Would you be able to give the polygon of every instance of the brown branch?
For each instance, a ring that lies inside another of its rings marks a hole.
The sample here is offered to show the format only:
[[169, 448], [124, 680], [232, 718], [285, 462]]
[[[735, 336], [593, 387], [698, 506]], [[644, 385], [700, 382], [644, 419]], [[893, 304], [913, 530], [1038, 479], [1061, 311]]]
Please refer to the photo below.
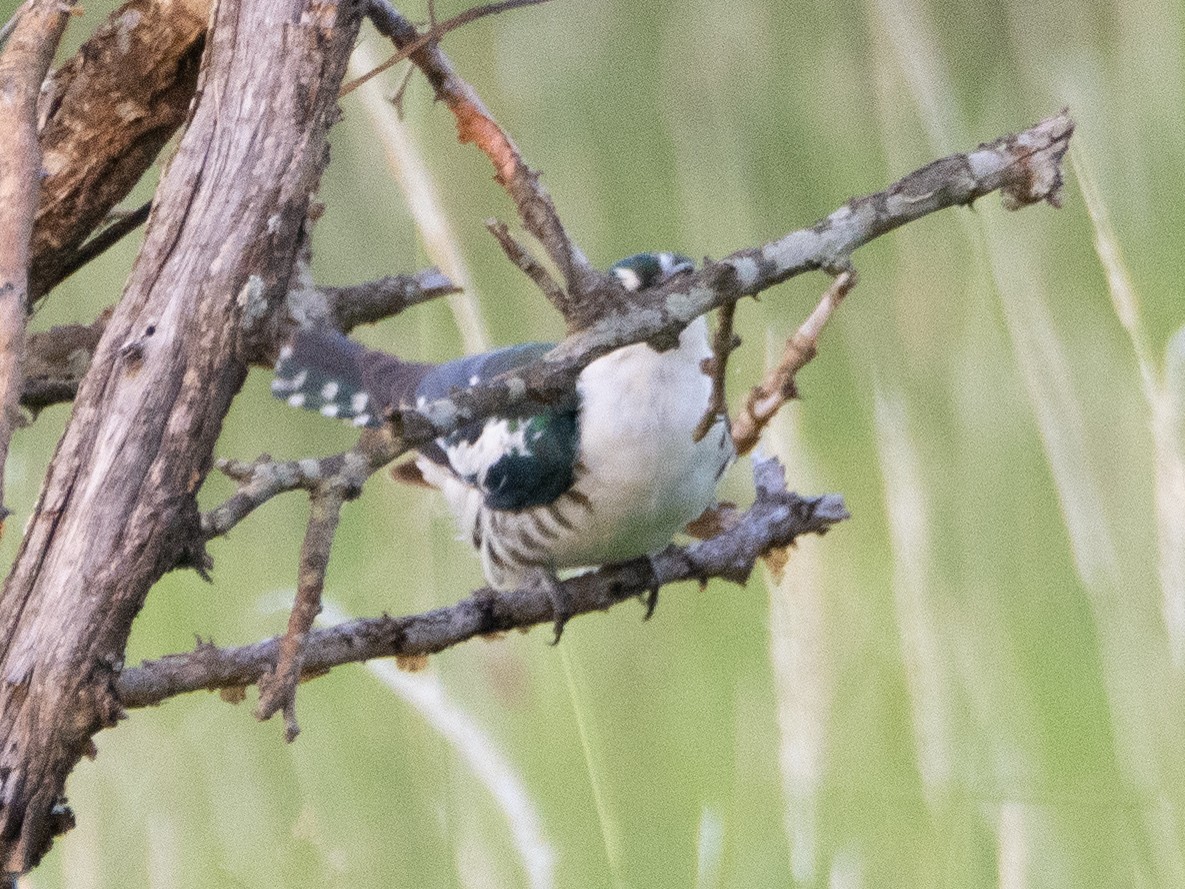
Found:
[[55, 327], [47, 331], [30, 334], [27, 342], [24, 387], [21, 397], [21, 405], [35, 413], [53, 404], [73, 399], [92, 359], [110, 315], [109, 309], [90, 325], [64, 325]]
[[761, 432], [786, 402], [797, 397], [796, 374], [816, 356], [819, 337], [828, 320], [857, 282], [855, 270], [847, 270], [838, 275], [811, 314], [787, 341], [780, 362], [767, 373], [761, 384], [751, 390], [741, 411], [732, 423], [732, 435], [737, 454], [746, 454], [757, 445]]
[[544, 294], [556, 309], [563, 312], [568, 300], [568, 295], [554, 280], [547, 271], [511, 233], [504, 223], [492, 219], [486, 221], [486, 227], [499, 243], [508, 259], [528, 277]]
[[[393, 276], [346, 287], [295, 287], [288, 295], [285, 315], [268, 347], [248, 356], [253, 363], [269, 367], [274, 360], [274, 354], [296, 326], [327, 325], [347, 333], [358, 326], [391, 317], [418, 304], [459, 291], [449, 278], [433, 267], [413, 274]], [[29, 335], [27, 347], [25, 381], [20, 404], [35, 413], [53, 404], [73, 400], [88, 368], [109, 316], [109, 310], [90, 325], [65, 325]]]
[[471, 86], [456, 74], [450, 61], [427, 34], [423, 35], [385, 0], [369, 0], [368, 15], [379, 32], [390, 39], [425, 74], [439, 99], [445, 102], [456, 119], [460, 143], [473, 143], [489, 157], [495, 169], [496, 180], [509, 194], [527, 231], [539, 241], [564, 277], [569, 297], [563, 313], [571, 329], [577, 329], [588, 322], [595, 310], [589, 304], [597, 301], [594, 295], [620, 298], [621, 290], [613, 279], [595, 270], [564, 228], [552, 201], [535, 172], [526, 165], [516, 144], [499, 125]]
[[406, 45], [401, 47], [397, 53], [365, 74], [349, 82], [342, 88], [339, 97], [343, 97], [380, 74], [388, 70], [409, 57], [415, 52], [439, 40], [448, 33], [479, 19], [526, 6], [539, 5], [550, 0], [504, 0], [471, 8], [441, 23], [436, 22], [434, 12], [430, 16], [431, 20], [429, 29]]
[[19, 419], [18, 405], [23, 387], [23, 369], [33, 223], [38, 203], [43, 159], [37, 135], [37, 99], [66, 24], [71, 3], [58, 0], [40, 0], [23, 8], [15, 22], [0, 60], [0, 129], [5, 144], [0, 154], [0, 524], [10, 512], [4, 504], [3, 473], [12, 434]]
[[721, 306], [712, 345], [713, 357], [707, 361], [712, 381], [712, 389], [708, 405], [702, 418], [693, 433], [693, 440], [697, 442], [701, 441], [721, 417], [727, 417], [726, 384], [727, 361], [730, 355], [741, 343], [734, 333], [735, 302]]
[[283, 710], [289, 743], [299, 734], [295, 705], [296, 687], [301, 677], [305, 644], [314, 619], [321, 609], [321, 598], [332, 545], [343, 504], [359, 496], [366, 479], [397, 456], [389, 430], [364, 430], [358, 445], [347, 452], [329, 457], [276, 463], [265, 455], [255, 462], [219, 461], [218, 468], [240, 482], [239, 490], [225, 503], [201, 517], [201, 534], [203, 541], [225, 533], [251, 512], [278, 494], [302, 488], [310, 492], [310, 515], [301, 552], [297, 590], [286, 633], [279, 644], [277, 664], [261, 681], [261, 698], [255, 714], [262, 721]]
[[332, 486], [317, 489], [311, 499], [310, 516], [300, 554], [297, 591], [285, 635], [280, 640], [275, 667], [259, 679], [260, 699], [254, 714], [259, 720], [266, 720], [282, 709], [284, 715], [286, 740], [291, 743], [300, 732], [296, 716], [296, 688], [302, 672], [305, 646], [308, 634], [316, 617], [321, 611], [321, 599], [333, 541], [347, 493], [341, 486]]
[[123, 214], [89, 240], [72, 250], [64, 250], [59, 260], [58, 278], [57, 283], [71, 276], [81, 268], [101, 255], [145, 222], [150, 214], [152, 202], [148, 201], [135, 209]]
[[[657, 555], [601, 569], [563, 582], [563, 594], [577, 615], [603, 610], [646, 594], [655, 587], [686, 580], [705, 581], [716, 576], [742, 584], [763, 553], [789, 545], [802, 534], [821, 533], [849, 516], [837, 494], [808, 499], [786, 491], [781, 467], [773, 460], [756, 463], [757, 499], [721, 536], [684, 547], [672, 546]], [[308, 633], [302, 667], [304, 678], [320, 675], [335, 666], [386, 656], [414, 657], [435, 653], [475, 637], [552, 622], [552, 602], [544, 590], [526, 589], [499, 593], [483, 588], [455, 605], [408, 617], [360, 619]], [[259, 681], [276, 661], [282, 640], [275, 638], [239, 648], [221, 649], [203, 643], [192, 653], [173, 655], [122, 671], [116, 686], [121, 704], [130, 708], [153, 705], [180, 694], [205, 689], [238, 689]]]
[[34, 229], [29, 294], [30, 302], [39, 299], [64, 277], [81, 244], [140, 179], [185, 118], [194, 92], [209, 10], [209, 0], [130, 0], [110, 15], [72, 59], [55, 72], [45, 86], [39, 105], [45, 176]]
[[[251, 325], [284, 299], [311, 194], [327, 159], [327, 129], [336, 116], [336, 96], [360, 20], [357, 4], [327, 0], [220, 1], [211, 27], [200, 95], [176, 154], [164, 174], [145, 240], [123, 296], [104, 331], [42, 488], [13, 570], [0, 593], [0, 811], [0, 871], [24, 872], [37, 862], [70, 818], [61, 793], [67, 776], [98, 730], [115, 724], [122, 711], [114, 686], [132, 622], [151, 587], [169, 568], [195, 560], [194, 543], [200, 539], [195, 493], [206, 475], [224, 416], [245, 377]], [[227, 118], [228, 109], [251, 109], [250, 116]]]

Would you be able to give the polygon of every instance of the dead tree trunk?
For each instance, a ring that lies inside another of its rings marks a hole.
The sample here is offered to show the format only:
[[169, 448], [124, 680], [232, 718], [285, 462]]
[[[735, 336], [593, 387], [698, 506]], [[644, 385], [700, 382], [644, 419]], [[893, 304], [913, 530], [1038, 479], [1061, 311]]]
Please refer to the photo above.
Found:
[[47, 476], [15, 566], [0, 595], [0, 871], [22, 872], [34, 866], [71, 819], [62, 797], [65, 778], [90, 747], [92, 734], [121, 716], [114, 688], [131, 622], [152, 584], [168, 569], [202, 561], [195, 494], [210, 467], [212, 450], [229, 404], [244, 379], [251, 345], [285, 293], [310, 198], [327, 158], [326, 132], [336, 112], [336, 96], [361, 15], [354, 0], [223, 0], [214, 15], [190, 125], [163, 179], [146, 238], [129, 283], [103, 336]]

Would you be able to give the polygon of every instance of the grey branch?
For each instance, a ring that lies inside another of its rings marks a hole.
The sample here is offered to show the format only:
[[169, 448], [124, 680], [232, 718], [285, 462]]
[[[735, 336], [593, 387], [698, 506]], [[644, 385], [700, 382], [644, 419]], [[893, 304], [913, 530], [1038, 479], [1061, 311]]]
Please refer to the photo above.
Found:
[[394, 419], [405, 447], [412, 448], [449, 433], [471, 421], [533, 399], [548, 402], [571, 390], [580, 371], [591, 361], [627, 344], [644, 341], [668, 342], [695, 317], [814, 269], [838, 273], [850, 267], [852, 254], [864, 244], [900, 226], [945, 208], [968, 205], [994, 191], [1001, 191], [1005, 207], [1013, 209], [1044, 201], [1060, 207], [1063, 159], [1075, 126], [1067, 111], [1063, 111], [1017, 134], [1004, 136], [973, 151], [940, 159], [906, 176], [883, 191], [852, 200], [818, 222], [758, 247], [743, 249], [692, 274], [675, 277], [664, 285], [636, 294], [626, 307], [602, 313], [583, 328], [578, 329], [537, 362], [421, 407], [396, 409]]
[[[69, 821], [62, 793], [67, 776], [98, 730], [116, 724], [121, 708], [113, 689], [133, 620], [153, 584], [169, 569], [194, 557], [193, 547], [200, 538], [195, 493], [205, 477], [223, 419], [246, 374], [250, 339], [271, 307], [284, 301], [311, 195], [328, 158], [327, 129], [336, 116], [337, 93], [361, 19], [357, 4], [330, 0], [273, 0], [267, 3], [220, 0], [211, 23], [197, 100], [175, 155], [162, 176], [145, 239], [124, 294], [104, 330], [50, 466], [12, 571], [0, 592], [0, 861], [0, 872], [24, 872], [34, 865]], [[250, 117], [228, 119], [227, 108], [250, 109]]]
[[[601, 611], [665, 585], [686, 580], [704, 581], [715, 576], [743, 584], [760, 557], [791, 545], [801, 534], [820, 534], [849, 516], [839, 495], [806, 498], [787, 491], [781, 467], [775, 460], [755, 462], [756, 500], [729, 529], [713, 538], [683, 547], [672, 546], [657, 555], [607, 567], [563, 582], [564, 593], [576, 614]], [[304, 678], [322, 674], [333, 667], [385, 656], [411, 657], [435, 653], [474, 637], [552, 622], [552, 603], [544, 591], [530, 589], [499, 593], [482, 588], [454, 605], [412, 616], [364, 618], [307, 633], [301, 669]], [[116, 687], [121, 704], [130, 708], [154, 705], [179, 694], [205, 689], [238, 689], [258, 682], [276, 664], [283, 636], [241, 647], [224, 649], [201, 643], [194, 652], [172, 655], [123, 670]]]

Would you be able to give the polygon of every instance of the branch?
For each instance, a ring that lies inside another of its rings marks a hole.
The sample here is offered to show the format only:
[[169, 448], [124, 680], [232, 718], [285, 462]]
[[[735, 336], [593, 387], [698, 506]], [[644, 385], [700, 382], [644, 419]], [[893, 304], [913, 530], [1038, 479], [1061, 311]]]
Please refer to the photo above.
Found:
[[[742, 584], [763, 554], [792, 544], [799, 535], [823, 532], [848, 516], [839, 495], [807, 498], [786, 491], [781, 468], [773, 459], [756, 463], [757, 500], [729, 530], [712, 539], [682, 547], [672, 546], [655, 556], [608, 567], [562, 582], [563, 594], [576, 614], [605, 610], [621, 602], [647, 594], [652, 588], [686, 580], [704, 581], [717, 576]], [[413, 657], [435, 653], [478, 636], [552, 623], [552, 603], [545, 592], [535, 589], [498, 593], [485, 588], [452, 606], [402, 618], [384, 617], [356, 620], [307, 634], [301, 675], [307, 679], [340, 665], [386, 656]], [[121, 672], [116, 688], [120, 702], [128, 709], [158, 704], [171, 697], [196, 690], [238, 689], [260, 681], [276, 661], [282, 640], [275, 638], [230, 650], [203, 643], [193, 652], [168, 656]]]
[[278, 658], [274, 668], [260, 681], [261, 697], [255, 716], [264, 721], [282, 709], [285, 719], [287, 741], [292, 742], [300, 731], [296, 718], [296, 687], [302, 675], [306, 641], [316, 615], [321, 612], [321, 598], [332, 545], [344, 503], [359, 496], [366, 479], [394, 457], [389, 430], [365, 431], [357, 447], [336, 457], [281, 464], [271, 463], [266, 457], [247, 465], [224, 462], [221, 469], [244, 483], [237, 494], [202, 521], [203, 536], [224, 532], [256, 507], [280, 492], [302, 487], [310, 491], [310, 515], [301, 552], [296, 596], [286, 633], [279, 643]]
[[581, 301], [591, 292], [610, 288], [610, 292], [617, 293], [616, 283], [592, 268], [584, 254], [570, 238], [537, 174], [526, 165], [516, 144], [498, 124], [472, 87], [456, 74], [451, 63], [431, 37], [432, 31], [422, 34], [385, 0], [369, 0], [368, 14], [378, 31], [389, 39], [425, 74], [439, 99], [445, 103], [456, 118], [459, 142], [474, 144], [489, 157], [495, 168], [496, 180], [509, 194], [527, 231], [540, 242], [565, 279], [570, 297], [563, 312], [571, 327], [580, 326], [572, 321]]
[[434, 267], [410, 274], [388, 276], [368, 282], [341, 287], [317, 286], [312, 292], [294, 289], [289, 293], [287, 301], [287, 320], [282, 324], [278, 341], [287, 340], [293, 326], [327, 325], [346, 333], [361, 325], [373, 323], [396, 315], [412, 307], [439, 297], [460, 292], [460, 288], [438, 269]]
[[634, 294], [629, 303], [571, 334], [538, 361], [420, 407], [396, 407], [392, 417], [405, 449], [417, 447], [482, 417], [507, 410], [529, 400], [549, 402], [572, 390], [579, 372], [593, 360], [624, 345], [658, 339], [669, 340], [695, 317], [813, 270], [843, 271], [849, 267], [854, 250], [898, 227], [944, 208], [969, 204], [994, 191], [1001, 191], [1005, 208], [1012, 209], [1043, 201], [1060, 207], [1062, 181], [1061, 164], [1075, 126], [1065, 110], [1018, 134], [1005, 136], [970, 153], [952, 155], [913, 172], [881, 192], [852, 200], [815, 224], [758, 247], [743, 249], [692, 274], [678, 276], [663, 285]]
[[762, 431], [781, 407], [788, 401], [798, 396], [795, 381], [798, 372], [816, 356], [819, 337], [828, 320], [857, 282], [855, 270], [847, 270], [838, 275], [813, 312], [786, 343], [782, 357], [777, 366], [769, 371], [761, 384], [751, 390], [741, 411], [732, 423], [732, 436], [737, 454], [746, 454], [756, 446]]
[[[346, 287], [304, 287], [299, 284], [288, 293], [285, 314], [274, 337], [265, 348], [248, 356], [253, 363], [270, 367], [274, 360], [274, 354], [295, 326], [326, 325], [347, 332], [362, 324], [373, 323], [435, 298], [457, 292], [459, 288], [437, 269], [431, 268], [413, 274], [393, 276]], [[25, 383], [21, 396], [21, 405], [35, 413], [53, 404], [73, 400], [109, 318], [109, 310], [90, 325], [66, 325], [30, 335], [27, 344]]]
[[537, 286], [556, 309], [563, 313], [568, 302], [568, 294], [554, 280], [547, 271], [511, 233], [506, 225], [498, 220], [491, 219], [486, 221], [486, 228], [497, 240], [507, 258]]
[[170, 568], [195, 558], [191, 548], [199, 537], [195, 492], [205, 478], [223, 419], [246, 374], [252, 328], [285, 297], [310, 199], [328, 157], [327, 129], [337, 115], [336, 96], [361, 17], [356, 3], [330, 0], [219, 0], [210, 33], [199, 101], [159, 188], [145, 240], [121, 300], [108, 321], [47, 475], [12, 571], [0, 597], [0, 872], [25, 872], [39, 860], [70, 817], [62, 795], [67, 776], [100, 729], [116, 724], [122, 710], [113, 689], [132, 623], [152, 585]]
[[3, 495], [3, 472], [13, 431], [19, 419], [18, 405], [23, 386], [22, 368], [25, 348], [26, 308], [29, 289], [30, 246], [41, 181], [42, 157], [37, 135], [37, 99], [67, 21], [71, 4], [53, 0], [40, 0], [23, 8], [15, 21], [0, 61], [0, 129], [5, 144], [0, 156], [0, 336], [0, 523], [8, 514]]
[[152, 205], [150, 200], [140, 206], [121, 215], [87, 241], [76, 248], [64, 250], [58, 260], [57, 279], [55, 284], [71, 276], [81, 268], [101, 255], [141, 225], [148, 219]]

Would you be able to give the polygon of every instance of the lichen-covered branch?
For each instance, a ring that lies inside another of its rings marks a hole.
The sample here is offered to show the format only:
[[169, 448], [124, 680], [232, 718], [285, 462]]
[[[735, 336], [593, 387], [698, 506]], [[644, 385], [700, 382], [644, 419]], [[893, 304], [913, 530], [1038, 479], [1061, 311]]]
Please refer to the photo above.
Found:
[[1004, 136], [971, 152], [940, 159], [912, 173], [880, 192], [853, 200], [812, 225], [758, 247], [743, 249], [692, 274], [678, 276], [663, 285], [635, 294], [628, 305], [602, 312], [583, 329], [578, 329], [537, 362], [418, 408], [402, 407], [395, 411], [394, 420], [408, 449], [449, 433], [466, 423], [532, 399], [548, 402], [571, 390], [580, 371], [594, 359], [627, 344], [644, 341], [667, 343], [696, 316], [757, 293], [805, 272], [820, 269], [837, 273], [849, 268], [851, 255], [861, 246], [895, 228], [942, 209], [967, 205], [994, 191], [1001, 191], [1006, 208], [1013, 209], [1044, 201], [1059, 207], [1062, 183], [1062, 162], [1075, 126], [1065, 110], [1017, 134]]
[[386, 276], [372, 281], [341, 287], [319, 286], [310, 291], [293, 289], [287, 298], [287, 320], [281, 325], [280, 340], [287, 338], [293, 326], [329, 326], [346, 333], [357, 327], [392, 317], [423, 302], [459, 292], [460, 288], [438, 269], [434, 267], [416, 273]]
[[18, 404], [22, 393], [31, 241], [40, 188], [43, 159], [37, 135], [37, 99], [73, 4], [56, 0], [40, 0], [23, 8], [0, 58], [0, 131], [4, 143], [0, 155], [0, 523], [9, 514], [4, 504], [3, 472], [13, 431], [18, 420]]
[[[756, 463], [757, 498], [752, 506], [720, 536], [684, 547], [673, 546], [651, 558], [637, 559], [564, 581], [563, 593], [577, 615], [602, 610], [649, 593], [653, 588], [685, 580], [703, 581], [717, 576], [742, 584], [759, 558], [769, 551], [787, 546], [802, 534], [821, 533], [849, 516], [837, 494], [808, 499], [787, 491], [779, 464], [772, 460]], [[377, 657], [430, 655], [477, 636], [552, 623], [554, 606], [544, 590], [530, 589], [499, 593], [483, 588], [457, 604], [413, 616], [359, 619], [326, 629], [311, 630], [305, 641], [302, 672], [305, 677], [318, 675], [333, 667]], [[280, 650], [281, 637], [246, 646], [222, 650], [206, 643], [189, 653], [173, 655], [122, 671], [116, 692], [126, 708], [154, 705], [179, 694], [204, 689], [235, 689], [256, 683], [271, 670]]]

